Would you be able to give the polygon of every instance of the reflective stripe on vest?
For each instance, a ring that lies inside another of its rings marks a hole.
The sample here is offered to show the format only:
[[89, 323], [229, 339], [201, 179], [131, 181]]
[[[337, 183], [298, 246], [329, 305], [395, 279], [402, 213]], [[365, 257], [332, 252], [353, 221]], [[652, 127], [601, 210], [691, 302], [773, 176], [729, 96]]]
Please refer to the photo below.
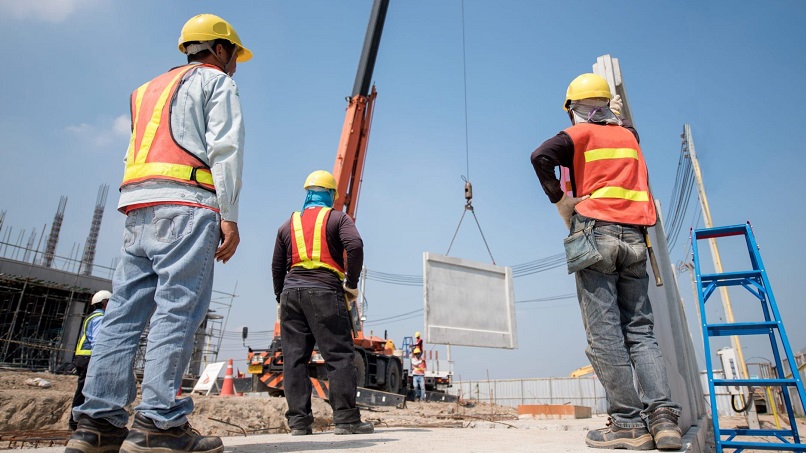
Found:
[[99, 310], [94, 310], [87, 318], [83, 323], [82, 334], [78, 343], [76, 350], [75, 355], [80, 356], [91, 356], [91, 347], [87, 341], [87, 329], [91, 320], [99, 316], [103, 316], [104, 312]]
[[330, 254], [326, 234], [327, 219], [329, 218], [330, 208], [312, 208], [305, 210], [306, 216], [301, 215], [299, 211], [293, 213], [291, 219], [292, 267], [302, 267], [306, 269], [315, 269], [324, 268], [335, 272], [342, 281], [345, 275], [343, 269], [333, 258]]
[[155, 179], [170, 180], [193, 185], [215, 192], [214, 181], [208, 165], [190, 152], [182, 147], [174, 140], [171, 129], [171, 110], [170, 105], [183, 78], [188, 72], [203, 66], [218, 69], [214, 66], [193, 64], [176, 68], [139, 87], [131, 96], [131, 106], [133, 122], [133, 130], [127, 152], [124, 176], [121, 188], [127, 185]]
[[655, 205], [648, 188], [648, 174], [642, 152], [634, 135], [628, 129], [614, 125], [604, 125], [581, 123], [565, 130], [574, 143], [573, 175], [577, 198], [589, 194], [590, 198], [578, 204], [574, 209], [583, 216], [616, 223], [647, 226], [655, 225], [656, 219]]

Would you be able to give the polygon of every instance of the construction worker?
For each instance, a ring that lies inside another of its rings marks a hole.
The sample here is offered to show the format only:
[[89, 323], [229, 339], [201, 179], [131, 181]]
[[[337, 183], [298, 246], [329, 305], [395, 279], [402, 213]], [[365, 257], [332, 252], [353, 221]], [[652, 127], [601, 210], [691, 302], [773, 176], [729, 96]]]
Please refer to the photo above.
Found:
[[422, 351], [424, 351], [424, 345], [423, 341], [421, 337], [421, 334], [418, 330], [415, 334], [414, 344], [412, 346], [412, 351], [417, 348], [418, 348]]
[[[77, 384], [71, 408], [75, 408], [84, 402], [83, 389], [93, 346], [96, 340], [98, 331], [108, 303], [113, 293], [106, 290], [102, 290], [95, 293], [92, 298], [90, 304], [93, 310], [85, 320], [82, 325], [81, 335], [77, 344], [73, 363], [76, 369], [76, 373], [78, 377]], [[71, 431], [75, 431], [78, 427], [71, 410], [69, 421], [69, 427]]]
[[[252, 55], [229, 23], [216, 15], [200, 14], [187, 21], [181, 31], [177, 46], [187, 57], [188, 64], [177, 67], [139, 87], [131, 96], [132, 135], [125, 160], [125, 167], [118, 209], [127, 215], [121, 259], [113, 276], [113, 295], [94, 349], [84, 390], [86, 401], [73, 411], [79, 426], [69, 441], [65, 452], [98, 453], [108, 451], [169, 453], [176, 451], [218, 453], [224, 449], [220, 438], [202, 436], [191, 428], [186, 417], [194, 410], [192, 398], [177, 399], [183, 374], [190, 360], [196, 331], [209, 310], [215, 261], [227, 262], [234, 254], [240, 241], [237, 223], [243, 161], [244, 128], [237, 88], [232, 78], [237, 63], [249, 60]], [[126, 408], [136, 397], [132, 368], [140, 337], [150, 320], [141, 402], [137, 407], [131, 431], [126, 430], [128, 415]]]
[[[681, 433], [677, 423], [681, 406], [672, 401], [663, 358], [653, 331], [653, 311], [648, 297], [647, 252], [644, 228], [656, 223], [655, 207], [648, 186], [648, 172], [638, 141], [638, 135], [628, 120], [620, 118], [621, 101], [619, 96], [613, 97], [605, 79], [595, 74], [582, 74], [568, 86], [564, 106], [573, 125], [541, 144], [531, 155], [531, 162], [545, 193], [558, 210], [570, 233], [565, 242], [569, 271], [575, 273], [578, 296], [588, 343], [587, 355], [606, 392], [610, 422], [608, 428], [588, 431], [586, 445], [597, 448], [644, 450], [654, 449], [675, 450], [681, 448]], [[572, 194], [565, 194], [555, 174], [557, 166], [570, 168]], [[641, 391], [640, 395], [633, 386], [634, 379]]]
[[308, 365], [315, 343], [326, 363], [329, 386], [329, 401], [332, 408], [336, 434], [368, 434], [374, 431], [373, 425], [362, 421], [356, 402], [357, 374], [350, 315], [346, 304], [354, 302], [358, 294], [357, 285], [363, 262], [363, 242], [351, 218], [343, 212], [332, 210], [333, 204], [338, 197], [336, 179], [327, 171], [319, 170], [311, 173], [305, 180], [306, 197], [301, 210], [293, 213], [278, 229], [272, 264], [273, 284], [279, 310], [283, 357], [284, 389], [288, 407], [285, 415], [293, 436], [311, 434], [314, 419], [311, 408], [312, 385], [308, 373]]
[[425, 359], [422, 356], [422, 351], [418, 346], [413, 351], [411, 360], [412, 374], [412, 383], [414, 391], [414, 397], [415, 401], [418, 400], [426, 402], [425, 384], [424, 380], [427, 367]]

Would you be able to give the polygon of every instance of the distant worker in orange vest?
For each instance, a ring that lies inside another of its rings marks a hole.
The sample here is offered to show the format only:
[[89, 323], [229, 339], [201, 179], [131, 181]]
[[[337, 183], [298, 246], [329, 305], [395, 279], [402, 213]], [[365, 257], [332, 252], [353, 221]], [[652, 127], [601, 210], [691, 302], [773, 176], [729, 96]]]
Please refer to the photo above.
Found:
[[[531, 155], [531, 162], [545, 193], [558, 210], [569, 232], [565, 245], [569, 271], [575, 273], [578, 296], [588, 342], [587, 355], [605, 390], [611, 422], [607, 428], [588, 431], [586, 442], [589, 447], [637, 450], [676, 450], [682, 448], [681, 433], [678, 423], [681, 406], [672, 401], [663, 358], [653, 331], [654, 317], [648, 295], [647, 252], [644, 229], [656, 223], [655, 205], [649, 191], [647, 167], [639, 145], [637, 132], [627, 120], [620, 118], [622, 103], [619, 96], [613, 97], [606, 79], [594, 74], [584, 74], [571, 81], [563, 104], [573, 125], [540, 145]], [[565, 194], [554, 172], [558, 166], [569, 167], [573, 196]], [[641, 392], [635, 391], [634, 380]]]
[[412, 384], [414, 391], [414, 397], [415, 401], [419, 400], [425, 402], [426, 400], [425, 385], [424, 376], [427, 369], [426, 361], [422, 356], [422, 350], [419, 348], [414, 348], [411, 359], [412, 377]]
[[[179, 34], [178, 49], [187, 56], [187, 64], [174, 68], [139, 87], [131, 94], [132, 135], [126, 155], [118, 209], [126, 215], [121, 257], [113, 277], [113, 294], [94, 348], [84, 389], [85, 402], [73, 411], [79, 426], [67, 443], [66, 453], [137, 452], [222, 452], [223, 445], [220, 437], [199, 435], [189, 424], [187, 417], [193, 410], [193, 399], [176, 397], [192, 352], [197, 329], [207, 315], [211, 299], [215, 261], [229, 262], [239, 245], [238, 217], [244, 153], [244, 127], [238, 90], [232, 78], [238, 63], [248, 61], [252, 56], [228, 21], [212, 14], [200, 14], [187, 21]], [[131, 431], [126, 428], [129, 418], [127, 407], [136, 399], [136, 383], [132, 369], [140, 338], [150, 321], [140, 404], [136, 408]], [[136, 48], [144, 43], [139, 35], [121, 48]]]
[[[92, 298], [90, 304], [94, 309], [85, 320], [82, 325], [81, 335], [76, 348], [75, 356], [73, 362], [78, 377], [77, 384], [72, 404], [73, 408], [81, 405], [84, 401], [83, 389], [92, 352], [98, 333], [109, 299], [113, 295], [108, 290], [102, 290], [95, 293]], [[71, 432], [77, 430], [77, 422], [73, 417], [72, 410], [68, 421]]]
[[278, 303], [283, 356], [283, 383], [288, 409], [285, 414], [292, 435], [311, 434], [314, 419], [311, 406], [312, 385], [308, 374], [308, 365], [315, 343], [326, 363], [329, 387], [329, 401], [332, 408], [336, 434], [368, 434], [374, 432], [373, 424], [361, 421], [360, 409], [356, 406], [357, 373], [350, 317], [346, 301], [354, 302], [358, 295], [357, 285], [363, 263], [363, 242], [352, 219], [344, 212], [331, 209], [338, 195], [335, 177], [327, 171], [319, 170], [311, 173], [305, 180], [306, 197], [301, 210], [295, 212], [278, 229], [271, 268], [275, 293]]
[[425, 350], [423, 341], [421, 337], [421, 334], [418, 330], [415, 334], [414, 344], [410, 347], [412, 347], [412, 351], [417, 348], [419, 348], [421, 352]]

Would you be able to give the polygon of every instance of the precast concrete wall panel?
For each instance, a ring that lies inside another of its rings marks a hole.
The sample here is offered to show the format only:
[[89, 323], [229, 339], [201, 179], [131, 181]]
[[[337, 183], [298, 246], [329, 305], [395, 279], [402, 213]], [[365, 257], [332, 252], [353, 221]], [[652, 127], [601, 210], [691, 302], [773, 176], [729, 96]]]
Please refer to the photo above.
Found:
[[511, 268], [475, 262], [426, 252], [424, 256], [424, 301], [426, 342], [432, 344], [456, 345], [513, 349], [517, 348], [517, 336], [512, 277]]
[[562, 405], [566, 404], [590, 407], [593, 413], [606, 413], [606, 403], [604, 390], [599, 381], [594, 377], [584, 378], [543, 378], [527, 379], [454, 382], [454, 386], [448, 389], [448, 393], [469, 399], [515, 407], [522, 404], [549, 404]]

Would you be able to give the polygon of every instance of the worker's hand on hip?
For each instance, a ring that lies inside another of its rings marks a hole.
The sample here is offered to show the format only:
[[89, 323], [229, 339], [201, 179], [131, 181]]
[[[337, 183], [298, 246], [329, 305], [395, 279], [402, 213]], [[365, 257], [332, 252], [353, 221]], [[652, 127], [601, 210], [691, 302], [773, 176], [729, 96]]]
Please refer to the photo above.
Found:
[[620, 95], [616, 94], [610, 101], [609, 107], [612, 112], [617, 116], [621, 116], [621, 112], [623, 107], [623, 103], [621, 99]]
[[568, 196], [564, 193], [562, 197], [555, 205], [557, 208], [559, 214], [563, 220], [567, 228], [570, 230], [570, 221], [573, 214], [575, 206], [579, 203], [589, 198], [589, 195], [577, 198]]
[[346, 283], [347, 282], [343, 282], [343, 287], [347, 301], [351, 303], [357, 300], [358, 294], [358, 289], [356, 288], [349, 288]]
[[220, 224], [221, 234], [221, 245], [217, 249], [215, 253], [215, 259], [224, 263], [226, 263], [235, 253], [240, 241], [238, 227], [236, 222], [222, 220]]

